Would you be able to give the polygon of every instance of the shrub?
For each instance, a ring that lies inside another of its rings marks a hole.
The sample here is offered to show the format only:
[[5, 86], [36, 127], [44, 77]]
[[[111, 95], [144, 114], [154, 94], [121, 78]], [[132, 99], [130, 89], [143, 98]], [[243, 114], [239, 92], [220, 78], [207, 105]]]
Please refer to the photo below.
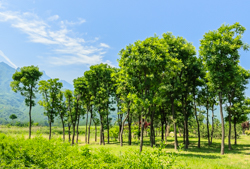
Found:
[[162, 149], [165, 147], [162, 144], [159, 148], [155, 148], [151, 150], [145, 150], [141, 152], [130, 149], [130, 151], [122, 152], [118, 155], [113, 154], [106, 148], [92, 149], [87, 146], [78, 147], [77, 145], [73, 146], [66, 142], [64, 143], [59, 139], [53, 139], [49, 141], [41, 136], [41, 135], [34, 138], [25, 140], [24, 138], [13, 138], [0, 133], [0, 168], [52, 168], [54, 169], [61, 168], [130, 168], [131, 169], [136, 168], [169, 168], [176, 164], [175, 163], [177, 155], [176, 153], [168, 153]]
[[250, 134], [250, 130], [247, 130], [246, 129], [245, 134], [249, 136]]

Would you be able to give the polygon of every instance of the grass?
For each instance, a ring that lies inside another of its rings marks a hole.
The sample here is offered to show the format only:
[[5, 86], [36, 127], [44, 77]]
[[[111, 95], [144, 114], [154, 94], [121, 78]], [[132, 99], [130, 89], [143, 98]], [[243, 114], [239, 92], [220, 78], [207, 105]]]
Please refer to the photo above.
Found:
[[[232, 145], [232, 150], [228, 150], [227, 144], [225, 146], [225, 155], [220, 155], [221, 140], [217, 139], [213, 139], [213, 143], [209, 146], [207, 143], [207, 139], [201, 139], [201, 147], [199, 150], [197, 147], [197, 138], [190, 138], [190, 144], [188, 149], [180, 152], [177, 158], [177, 163], [181, 165], [184, 168], [209, 168], [213, 169], [218, 168], [237, 168], [241, 169], [245, 168], [249, 168], [250, 164], [250, 136], [241, 135], [237, 141], [238, 145]], [[130, 146], [128, 145], [127, 134], [124, 135], [124, 145], [125, 146], [121, 147], [119, 142], [111, 138], [110, 144], [107, 144], [104, 146], [99, 145], [99, 137], [96, 143], [94, 140], [94, 128], [91, 128], [92, 132], [89, 147], [94, 150], [103, 147], [110, 149], [111, 153], [118, 154], [128, 151], [132, 149], [137, 149], [139, 152], [139, 142], [136, 138], [132, 140], [132, 145]], [[23, 135], [26, 139], [28, 136], [28, 128], [12, 127], [0, 126], [0, 132], [5, 133], [12, 136], [19, 136]], [[33, 127], [32, 132], [34, 137], [37, 133], [41, 133], [43, 137], [48, 138], [48, 134], [46, 134], [48, 127]], [[165, 151], [170, 152], [174, 152], [174, 138], [170, 136], [167, 140]], [[149, 137], [144, 137], [144, 145], [143, 149], [151, 149], [150, 144]], [[61, 128], [53, 127], [54, 133], [52, 137], [56, 138], [61, 137], [62, 139], [62, 135], [59, 135], [57, 130], [61, 130]], [[85, 145], [85, 137], [83, 133], [79, 137], [79, 145]], [[159, 135], [156, 139], [156, 146], [161, 143]], [[178, 137], [179, 144], [183, 142], [182, 137]], [[85, 127], [81, 126], [80, 129], [81, 131], [85, 131]], [[228, 139], [225, 139], [226, 144]], [[68, 138], [66, 135], [66, 139]], [[105, 133], [106, 136], [106, 130]]]

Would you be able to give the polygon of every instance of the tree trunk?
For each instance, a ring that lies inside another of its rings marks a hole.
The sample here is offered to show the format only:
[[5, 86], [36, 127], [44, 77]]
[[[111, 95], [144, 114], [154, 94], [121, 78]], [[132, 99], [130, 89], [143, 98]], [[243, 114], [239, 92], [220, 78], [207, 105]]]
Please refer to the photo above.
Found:
[[166, 124], [168, 123], [166, 121], [165, 126], [165, 142], [167, 142], [167, 137], [169, 134], [169, 130], [170, 126]]
[[71, 145], [74, 145], [75, 137], [75, 124], [72, 124], [72, 140], [70, 141], [72, 141]]
[[181, 129], [182, 128], [178, 127], [179, 137], [181, 137]]
[[105, 144], [104, 131], [104, 128], [102, 128], [102, 142], [104, 146]]
[[174, 100], [175, 99], [171, 98], [172, 110], [172, 114], [174, 129], [174, 133], [175, 141], [174, 146], [176, 151], [178, 147], [177, 132], [176, 128], [175, 115], [174, 104]]
[[141, 118], [140, 120], [141, 116], [142, 115], [139, 115], [139, 119], [138, 123], [139, 125], [138, 130], [139, 128], [138, 133], [138, 140], [140, 140], [140, 133], [141, 129], [140, 131], [140, 126]]
[[140, 152], [142, 152], [143, 143], [143, 139], [144, 125], [144, 120], [142, 114], [141, 116], [141, 127], [140, 140]]
[[185, 123], [186, 127], [185, 134], [186, 132], [185, 136], [186, 134], [186, 141], [185, 148], [188, 149], [189, 141], [189, 135], [188, 126], [188, 122], [187, 111], [186, 114], [186, 125]]
[[92, 105], [91, 107], [91, 111], [90, 109], [91, 114], [90, 118], [90, 122], [88, 130], [88, 142], [87, 142], [89, 145], [90, 135], [90, 130], [91, 126], [92, 114]]
[[131, 145], [132, 138], [131, 131], [131, 127], [132, 117], [130, 115], [130, 111], [128, 111], [128, 145]]
[[195, 114], [197, 125], [198, 132], [197, 130], [198, 134], [198, 148], [200, 148], [200, 131], [199, 120], [197, 114], [196, 106], [195, 99], [195, 91], [193, 94], [194, 106]]
[[236, 118], [234, 116], [234, 130], [235, 140], [234, 144], [237, 145], [237, 137], [236, 124]]
[[[31, 102], [30, 102], [29, 111], [29, 139], [31, 139], [31, 128], [32, 124], [31, 115], [31, 111], [32, 107]], [[30, 95], [30, 101], [32, 100], [32, 95], [31, 93]], [[32, 89], [31, 87], [31, 92], [32, 94]]]
[[75, 124], [73, 122], [72, 127], [73, 131], [71, 132], [73, 132], [72, 135], [72, 145], [74, 145], [75, 135]]
[[161, 140], [163, 143], [164, 139], [164, 122], [161, 122]]
[[101, 119], [100, 126], [100, 143], [98, 144], [102, 145], [102, 141], [103, 143], [102, 139], [103, 141], [103, 132], [102, 134], [103, 128], [102, 130], [103, 126], [102, 121], [102, 116], [100, 114], [100, 121]]
[[107, 142], [109, 145], [109, 124], [108, 113], [107, 116]]
[[185, 144], [185, 149], [186, 147], [186, 122], [184, 117], [184, 126], [183, 131], [184, 129], [183, 134], [183, 144]]
[[76, 135], [77, 133], [76, 140], [77, 145], [78, 143], [79, 130], [78, 132], [79, 127], [80, 113], [78, 115], [77, 122]]
[[97, 142], [97, 126], [95, 122], [95, 142]]
[[232, 149], [231, 144], [231, 102], [230, 105], [230, 110], [228, 111], [229, 117], [228, 121], [229, 119], [229, 127], [228, 140], [228, 149], [231, 150]]
[[85, 132], [85, 143], [87, 143], [87, 132], [88, 118], [88, 111], [87, 114], [86, 121], [86, 125], [85, 129], [86, 127]]
[[214, 103], [212, 106], [212, 125], [211, 138], [211, 144], [212, 142], [213, 135], [214, 129]]
[[123, 120], [120, 134], [120, 146], [123, 146], [123, 135], [124, 125], [127, 118], [128, 118], [129, 112], [130, 111], [128, 107], [128, 113], [124, 120]]
[[185, 148], [188, 149], [189, 141], [189, 137], [188, 122], [188, 113], [186, 108], [187, 106], [187, 99], [188, 95], [186, 92], [185, 101], [185, 107], [184, 112], [185, 110], [184, 114], [185, 112], [185, 123], [186, 121], [185, 126], [186, 124], [185, 129], [185, 133], [186, 139]]
[[221, 150], [221, 154], [224, 155], [224, 140], [225, 136], [224, 121], [223, 113], [222, 104], [222, 92], [220, 92], [219, 95], [220, 109], [221, 120], [222, 126], [222, 135]]
[[207, 133], [208, 141], [208, 145], [210, 145], [210, 138], [209, 125], [209, 120], [208, 113], [209, 115], [208, 104], [208, 100], [207, 103], [207, 107], [206, 105], [207, 113]]
[[51, 140], [51, 120], [49, 120], [49, 140]]
[[60, 116], [61, 118], [63, 131], [63, 141], [65, 141], [65, 130], [63, 118], [64, 117]]
[[151, 111], [151, 114], [150, 119], [151, 117], [150, 121], [151, 119], [150, 124], [150, 144], [152, 148], [154, 144], [154, 135], [155, 137], [154, 132], [154, 122], [153, 124], [154, 120], [154, 111], [155, 110]]
[[70, 127], [71, 127], [69, 123], [68, 124], [68, 131], [69, 139], [69, 143], [71, 140], [70, 131]]

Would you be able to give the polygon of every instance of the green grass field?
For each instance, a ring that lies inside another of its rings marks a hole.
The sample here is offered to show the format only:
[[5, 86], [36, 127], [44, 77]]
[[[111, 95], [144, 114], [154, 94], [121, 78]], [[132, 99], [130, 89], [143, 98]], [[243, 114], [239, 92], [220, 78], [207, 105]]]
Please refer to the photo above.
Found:
[[[190, 138], [190, 142], [189, 149], [178, 152], [177, 162], [179, 165], [179, 167], [188, 168], [209, 168], [213, 169], [218, 168], [240, 168], [238, 169], [246, 168], [250, 168], [250, 136], [241, 135], [238, 141], [238, 145], [232, 145], [233, 150], [229, 151], [227, 147], [227, 140], [226, 138], [225, 155], [220, 155], [220, 147], [221, 141], [218, 139], [213, 139], [213, 142], [211, 146], [208, 146], [206, 139], [201, 139], [201, 147], [199, 150], [197, 147], [197, 138]], [[110, 149], [111, 153], [117, 154], [121, 154], [125, 151], [134, 150], [139, 150], [139, 142], [137, 138], [132, 139], [132, 144], [130, 147], [127, 143], [127, 134], [124, 135], [124, 145], [122, 148], [119, 143], [119, 142], [114, 139], [111, 139], [110, 144], [99, 146], [99, 136], [97, 142], [94, 141], [94, 128], [92, 128], [91, 141], [89, 147], [94, 151], [101, 147], [105, 147]], [[21, 136], [28, 137], [28, 128], [27, 128], [0, 126], [0, 133], [4, 133], [13, 137]], [[48, 138], [48, 127], [33, 127], [32, 130], [33, 137], [41, 133], [43, 137]], [[174, 139], [171, 135], [167, 139], [165, 151], [170, 152], [174, 152]], [[53, 127], [53, 138], [59, 138], [63, 136], [59, 134], [62, 128], [57, 127]], [[144, 145], [143, 149], [153, 150], [150, 146], [149, 137], [144, 137]], [[83, 133], [79, 137], [79, 146], [85, 145], [85, 137]], [[161, 143], [159, 135], [156, 139], [157, 146]], [[178, 137], [179, 143], [182, 143], [182, 137]], [[85, 131], [85, 127], [80, 127], [80, 131]], [[68, 138], [66, 134], [66, 139]], [[107, 142], [107, 139], [104, 140]], [[105, 133], [106, 136], [106, 130]]]

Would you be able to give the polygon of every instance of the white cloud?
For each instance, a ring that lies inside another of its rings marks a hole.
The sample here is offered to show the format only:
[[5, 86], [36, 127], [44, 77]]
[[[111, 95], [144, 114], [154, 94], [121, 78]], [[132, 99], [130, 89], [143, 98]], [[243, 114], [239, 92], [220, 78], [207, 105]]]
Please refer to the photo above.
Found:
[[66, 20], [60, 23], [67, 25], [73, 26], [74, 25], [80, 25], [86, 22], [86, 20], [81, 18], [78, 18], [78, 21], [74, 22], [75, 21], [70, 21]]
[[16, 69], [18, 67], [12, 62], [11, 62], [9, 58], [0, 50], [0, 56], [2, 56], [10, 65]]
[[54, 21], [59, 19], [59, 16], [58, 15], [54, 15], [48, 18], [49, 21]]
[[110, 46], [104, 43], [100, 43], [100, 45], [101, 47], [110, 48]]
[[[103, 48], [109, 48], [109, 45], [104, 43], [100, 43], [99, 47], [90, 44], [99, 39], [94, 39], [93, 42], [89, 41], [87, 42], [82, 38], [77, 37], [77, 38], [70, 36], [71, 30], [67, 29], [67, 25], [73, 25], [85, 23], [85, 19], [79, 18], [77, 22], [60, 21], [62, 26], [59, 30], [53, 30], [50, 25], [36, 15], [32, 13], [23, 13], [8, 11], [4, 12], [0, 12], [0, 22], [10, 22], [11, 26], [20, 30], [27, 35], [31, 42], [38, 43], [46, 45], [49, 45], [54, 53], [54, 57], [49, 57], [49, 63], [57, 65], [82, 64], [95, 64], [103, 62], [102, 59], [105, 52]], [[59, 19], [59, 15], [54, 15], [49, 18], [50, 21], [55, 21]]]

